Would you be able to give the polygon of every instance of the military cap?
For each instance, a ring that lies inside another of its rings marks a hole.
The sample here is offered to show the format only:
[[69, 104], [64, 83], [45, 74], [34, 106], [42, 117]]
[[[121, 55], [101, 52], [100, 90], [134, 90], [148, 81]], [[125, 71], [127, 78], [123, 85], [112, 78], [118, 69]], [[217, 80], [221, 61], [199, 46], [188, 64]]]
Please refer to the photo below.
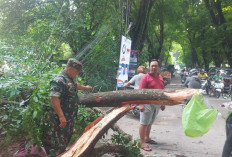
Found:
[[83, 70], [82, 69], [82, 63], [77, 60], [74, 58], [70, 58], [67, 63], [67, 67], [71, 67], [75, 68], [79, 71]]

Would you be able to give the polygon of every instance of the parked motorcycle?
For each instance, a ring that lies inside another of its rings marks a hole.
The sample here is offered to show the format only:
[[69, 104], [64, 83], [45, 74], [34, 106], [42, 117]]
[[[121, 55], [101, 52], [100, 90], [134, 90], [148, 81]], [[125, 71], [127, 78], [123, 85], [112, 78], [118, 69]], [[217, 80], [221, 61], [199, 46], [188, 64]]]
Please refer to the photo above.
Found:
[[206, 90], [207, 78], [202, 78], [201, 81], [201, 88], [204, 90]]
[[213, 93], [215, 97], [219, 98], [221, 95], [222, 91], [224, 87], [224, 84], [221, 82], [216, 82], [212, 81], [211, 83], [213, 87]]

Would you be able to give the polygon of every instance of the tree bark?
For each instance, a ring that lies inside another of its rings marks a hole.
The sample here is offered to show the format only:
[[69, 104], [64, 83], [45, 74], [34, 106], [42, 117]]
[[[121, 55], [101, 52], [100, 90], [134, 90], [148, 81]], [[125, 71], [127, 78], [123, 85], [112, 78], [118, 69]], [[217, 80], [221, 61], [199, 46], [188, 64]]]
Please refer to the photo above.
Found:
[[194, 42], [196, 37], [196, 33], [195, 32], [193, 33], [189, 31], [188, 32], [188, 37], [190, 44], [192, 52], [192, 64], [195, 69], [199, 63], [197, 54], [196, 49], [194, 45]]
[[205, 0], [205, 5], [209, 12], [211, 17], [212, 22], [216, 27], [218, 24], [218, 22], [215, 14], [211, 5], [210, 4], [209, 0]]
[[[202, 50], [201, 51], [204, 63], [205, 70], [208, 72], [209, 70], [209, 58], [206, 51], [205, 52], [205, 48], [202, 44]], [[203, 29], [201, 33], [201, 40], [204, 41], [205, 39], [205, 29]]]
[[[184, 100], [189, 98], [194, 94], [196, 90], [187, 88], [186, 89], [176, 90], [171, 90], [149, 89], [127, 90], [111, 91], [107, 92], [93, 93], [83, 94], [79, 96], [79, 103], [84, 105], [87, 107], [117, 107], [128, 104], [148, 104], [169, 105], [175, 105], [179, 104], [184, 103]], [[19, 105], [21, 103], [14, 101], [10, 101], [2, 99], [0, 99], [0, 105], [9, 104]]]
[[141, 0], [140, 3], [138, 14], [138, 15], [134, 17], [137, 17], [136, 21], [135, 19], [135, 24], [130, 34], [132, 40], [132, 44], [131, 49], [133, 50], [137, 50], [141, 51], [142, 50], [146, 35], [147, 29], [148, 24], [149, 22], [151, 11], [153, 5], [155, 0]]
[[86, 105], [86, 107], [117, 107], [122, 105], [131, 104], [149, 104], [170, 105], [174, 105], [183, 103], [183, 100], [189, 98], [194, 94], [195, 90], [193, 89], [172, 90], [149, 89], [139, 89], [137, 90], [123, 90], [106, 92], [87, 94], [80, 95], [79, 99], [80, 104]]
[[93, 156], [91, 155], [94, 149], [94, 147], [97, 142], [108, 129], [110, 128], [111, 124], [115, 123], [118, 120], [123, 116], [131, 109], [130, 105], [125, 105], [125, 106], [118, 108], [117, 108], [107, 115], [100, 121], [98, 123], [82, 134], [82, 135], [67, 151], [60, 155], [58, 156], [61, 157], [71, 157], [76, 156], [80, 157]]

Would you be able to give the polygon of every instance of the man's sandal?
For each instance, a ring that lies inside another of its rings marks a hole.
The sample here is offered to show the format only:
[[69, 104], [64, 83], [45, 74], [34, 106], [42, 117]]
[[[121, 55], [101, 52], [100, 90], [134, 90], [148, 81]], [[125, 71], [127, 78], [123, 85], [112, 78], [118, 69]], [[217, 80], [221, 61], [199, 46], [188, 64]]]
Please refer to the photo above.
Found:
[[159, 144], [157, 142], [151, 139], [152, 140], [146, 141], [146, 143], [151, 144]]
[[141, 147], [141, 149], [143, 149], [145, 151], [152, 151], [152, 149], [148, 146], [144, 146], [146, 147]]

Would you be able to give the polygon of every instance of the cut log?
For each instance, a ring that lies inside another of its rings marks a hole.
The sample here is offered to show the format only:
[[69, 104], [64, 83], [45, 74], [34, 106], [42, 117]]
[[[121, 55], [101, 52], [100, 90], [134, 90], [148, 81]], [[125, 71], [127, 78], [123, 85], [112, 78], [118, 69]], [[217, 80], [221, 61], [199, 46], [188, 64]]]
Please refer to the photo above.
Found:
[[189, 98], [192, 97], [196, 90], [187, 88], [186, 89], [174, 90], [170, 90], [150, 89], [126, 90], [113, 91], [97, 93], [92, 93], [84, 94], [79, 96], [80, 104], [82, 104], [86, 106], [87, 107], [115, 107], [127, 104], [149, 104], [170, 105], [175, 105], [184, 103], [184, 100]]
[[115, 109], [107, 115], [104, 118], [91, 128], [82, 134], [82, 135], [67, 151], [60, 155], [58, 156], [61, 157], [84, 157], [88, 156], [88, 153], [92, 153], [91, 152], [94, 148], [95, 145], [102, 136], [111, 126], [114, 123], [127, 113], [131, 108], [130, 105], [125, 105], [125, 106], [118, 108]]
[[[93, 93], [83, 94], [79, 96], [79, 103], [84, 105], [87, 107], [118, 107], [122, 105], [129, 104], [149, 104], [170, 105], [175, 105], [184, 103], [184, 100], [189, 98], [194, 94], [196, 90], [187, 88], [186, 89], [174, 90], [167, 90], [151, 89], [129, 90], [110, 91], [108, 92]], [[19, 105], [20, 103], [21, 102], [10, 101], [2, 99], [0, 99], [0, 107], [1, 105], [10, 104]]]

